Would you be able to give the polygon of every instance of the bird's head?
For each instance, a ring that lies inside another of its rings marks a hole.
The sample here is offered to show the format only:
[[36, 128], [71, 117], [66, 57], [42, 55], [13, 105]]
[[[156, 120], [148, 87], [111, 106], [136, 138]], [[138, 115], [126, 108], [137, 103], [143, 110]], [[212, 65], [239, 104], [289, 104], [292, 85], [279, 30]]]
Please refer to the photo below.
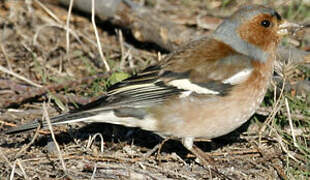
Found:
[[228, 19], [227, 19], [215, 30], [214, 35], [215, 38], [229, 45], [235, 50], [240, 53], [251, 57], [258, 61], [263, 62], [267, 61], [270, 54], [275, 51], [279, 42], [284, 35], [288, 34], [291, 27], [296, 28], [301, 27], [296, 24], [290, 23], [283, 19], [274, 9], [259, 5], [249, 5], [241, 8], [237, 11]]

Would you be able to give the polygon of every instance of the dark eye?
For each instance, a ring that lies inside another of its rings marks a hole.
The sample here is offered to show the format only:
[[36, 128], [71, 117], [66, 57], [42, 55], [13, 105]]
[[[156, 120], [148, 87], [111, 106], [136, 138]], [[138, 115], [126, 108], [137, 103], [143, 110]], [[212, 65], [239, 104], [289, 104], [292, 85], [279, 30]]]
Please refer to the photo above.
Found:
[[268, 28], [271, 24], [272, 23], [268, 20], [263, 20], [261, 23], [262, 26], [266, 28]]

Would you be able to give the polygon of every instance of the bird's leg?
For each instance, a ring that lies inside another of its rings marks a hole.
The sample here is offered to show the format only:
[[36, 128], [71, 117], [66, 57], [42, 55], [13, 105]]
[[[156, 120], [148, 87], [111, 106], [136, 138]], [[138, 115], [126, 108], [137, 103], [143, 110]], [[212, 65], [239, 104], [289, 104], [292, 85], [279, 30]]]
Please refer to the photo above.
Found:
[[169, 140], [171, 139], [169, 138], [165, 138], [160, 144], [158, 148], [157, 158], [160, 166], [161, 163], [161, 159], [160, 152], [164, 144]]
[[148, 158], [150, 156], [157, 150], [158, 152], [158, 156], [160, 156], [160, 152], [163, 145], [169, 140], [171, 139], [169, 138], [165, 138], [162, 142], [158, 144], [153, 148], [146, 153], [145, 152], [144, 158]]
[[195, 145], [194, 144], [194, 138], [192, 137], [186, 137], [182, 139], [182, 144], [191, 152], [198, 158], [200, 162], [199, 163], [204, 166], [208, 168], [211, 172], [220, 177], [224, 179], [232, 179], [227, 176], [218, 171], [218, 170], [215, 165], [215, 163], [212, 157], [209, 156], [205, 153], [198, 147]]
[[208, 167], [211, 165], [212, 167], [214, 164], [214, 160], [209, 156], [204, 153], [200, 148], [195, 145], [194, 144], [194, 138], [192, 137], [186, 137], [182, 139], [182, 144], [199, 159], [200, 163], [201, 164]]

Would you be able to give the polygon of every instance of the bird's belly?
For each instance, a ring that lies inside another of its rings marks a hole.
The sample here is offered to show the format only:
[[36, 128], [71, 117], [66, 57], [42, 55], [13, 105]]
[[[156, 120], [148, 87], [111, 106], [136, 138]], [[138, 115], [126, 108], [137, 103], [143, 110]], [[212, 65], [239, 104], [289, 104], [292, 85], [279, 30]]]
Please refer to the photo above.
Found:
[[263, 100], [266, 89], [266, 86], [258, 91], [244, 91], [245, 94], [240, 99], [233, 97], [208, 99], [206, 101], [198, 99], [185, 99], [166, 106], [164, 105], [160, 107], [162, 116], [158, 117], [158, 129], [160, 133], [167, 135], [171, 135], [179, 137], [194, 137], [215, 138], [229, 133], [241, 126], [244, 123], [253, 115]]

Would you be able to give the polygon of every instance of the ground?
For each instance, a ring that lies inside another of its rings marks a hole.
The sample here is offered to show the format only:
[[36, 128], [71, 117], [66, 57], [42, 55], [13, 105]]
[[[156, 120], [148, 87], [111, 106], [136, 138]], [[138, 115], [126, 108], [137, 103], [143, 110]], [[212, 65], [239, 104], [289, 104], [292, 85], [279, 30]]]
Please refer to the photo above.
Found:
[[[0, 143], [0, 179], [176, 179], [258, 179], [309, 179], [310, 175], [310, 101], [309, 88], [310, 66], [302, 64], [286, 64], [275, 73], [274, 83], [270, 88], [260, 109], [245, 125], [228, 135], [215, 139], [210, 142], [197, 142], [198, 146], [212, 159], [209, 166], [204, 166], [176, 140], [167, 140], [160, 149], [154, 148], [164, 140], [154, 134], [139, 129], [107, 124], [74, 124], [52, 127], [58, 146], [49, 130], [32, 131], [14, 135], [1, 134]], [[104, 56], [111, 68], [111, 73], [107, 73], [97, 48], [95, 35], [89, 14], [73, 10], [70, 26], [73, 30], [70, 37], [70, 50], [67, 54], [66, 33], [67, 8], [52, 1], [27, 1], [4, 1], [0, 3], [0, 29], [1, 33], [0, 54], [0, 132], [10, 127], [42, 117], [45, 109], [50, 117], [76, 108], [80, 105], [91, 101], [103, 94], [108, 86], [123, 79], [157, 61], [161, 52], [163, 57], [167, 51], [153, 44], [140, 42], [134, 38], [129, 29], [117, 26], [107, 20], [96, 22]], [[213, 20], [218, 21], [230, 15], [243, 1], [208, 1], [200, 0], [194, 1], [184, 0], [178, 1], [146, 0], [137, 2], [172, 21], [200, 34], [209, 34]], [[305, 52], [310, 50], [309, 26], [310, 22], [310, 5], [308, 1], [278, 1], [264, 1], [265, 5], [273, 6], [287, 19], [305, 25], [305, 35], [301, 37], [284, 39], [283, 46], [292, 46]], [[206, 18], [203, 24], [210, 25], [207, 29], [195, 20], [207, 14], [212, 20]], [[250, 3], [261, 3], [254, 0]]]

